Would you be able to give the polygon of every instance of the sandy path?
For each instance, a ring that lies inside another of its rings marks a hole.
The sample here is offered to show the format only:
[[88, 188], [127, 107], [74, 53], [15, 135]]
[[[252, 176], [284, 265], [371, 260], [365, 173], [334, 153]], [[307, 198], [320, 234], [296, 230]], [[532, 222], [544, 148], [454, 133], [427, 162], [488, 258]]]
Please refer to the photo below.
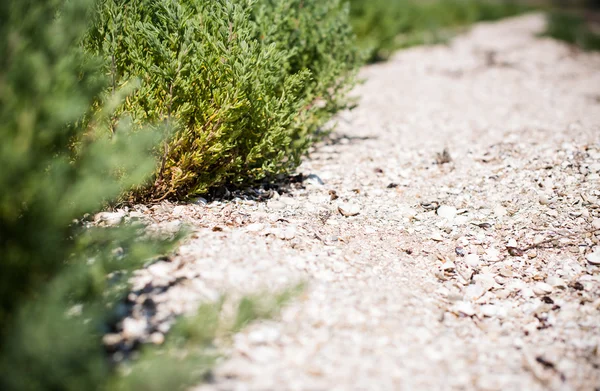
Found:
[[[235, 337], [229, 358], [216, 368], [214, 382], [196, 390], [593, 390], [600, 386], [600, 267], [590, 264], [600, 258], [597, 235], [588, 231], [600, 226], [600, 55], [580, 53], [558, 42], [533, 36], [544, 27], [541, 15], [530, 15], [493, 24], [481, 24], [448, 46], [417, 48], [401, 52], [388, 62], [365, 68], [362, 74], [367, 82], [356, 90], [362, 101], [355, 111], [341, 115], [335, 139], [315, 150], [297, 172], [317, 175], [325, 184], [312, 177], [290, 193], [262, 202], [246, 201], [173, 207], [168, 204], [150, 211], [156, 222], [178, 220], [193, 223], [197, 232], [172, 261], [160, 263], [138, 274], [140, 287], [152, 280], [156, 286], [183, 276], [173, 288], [153, 296], [159, 307], [154, 323], [160, 323], [160, 314], [177, 313], [194, 307], [199, 300], [213, 298], [220, 292], [280, 288], [300, 279], [308, 282], [308, 289], [274, 321], [256, 323]], [[439, 165], [435, 159], [446, 147], [453, 161]], [[344, 217], [337, 208], [341, 205], [360, 214]], [[506, 245], [528, 250], [509, 254]], [[340, 197], [331, 201], [331, 189]], [[563, 235], [552, 243], [543, 240]]]

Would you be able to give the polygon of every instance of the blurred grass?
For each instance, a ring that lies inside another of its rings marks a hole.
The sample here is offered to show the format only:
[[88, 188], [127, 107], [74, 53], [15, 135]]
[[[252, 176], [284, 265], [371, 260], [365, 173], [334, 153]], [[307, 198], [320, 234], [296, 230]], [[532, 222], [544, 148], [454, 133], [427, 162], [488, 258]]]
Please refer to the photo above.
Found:
[[590, 10], [581, 11], [559, 10], [549, 11], [547, 29], [543, 35], [547, 36], [573, 44], [585, 50], [591, 50], [596, 51], [600, 50], [600, 13], [595, 13]]
[[302, 282], [277, 292], [265, 291], [243, 297], [236, 303], [228, 302], [234, 307], [227, 309], [225, 296], [215, 303], [206, 303], [201, 305], [194, 315], [181, 316], [167, 335], [163, 346], [142, 346], [137, 359], [125, 362], [117, 368], [121, 376], [114, 377], [105, 390], [122, 391], [141, 390], [148, 391], [183, 390], [185, 386], [191, 386], [210, 375], [210, 370], [222, 356], [222, 350], [215, 344], [216, 340], [230, 344], [234, 334], [240, 331], [254, 321], [270, 319], [276, 316], [284, 306], [303, 292], [306, 287]]
[[534, 9], [530, 2], [511, 0], [431, 0], [427, 1], [411, 0], [351, 0], [350, 4], [352, 25], [357, 36], [359, 46], [366, 51], [369, 62], [381, 61], [387, 59], [395, 50], [412, 46], [445, 42], [463, 28], [476, 22], [497, 20], [502, 18], [519, 14]]

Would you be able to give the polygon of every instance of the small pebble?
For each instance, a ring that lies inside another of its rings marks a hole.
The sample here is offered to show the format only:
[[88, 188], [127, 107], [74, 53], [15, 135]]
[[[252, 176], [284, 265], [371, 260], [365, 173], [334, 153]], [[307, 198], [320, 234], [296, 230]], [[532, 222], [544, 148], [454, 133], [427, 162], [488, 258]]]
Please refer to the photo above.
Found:
[[450, 311], [458, 315], [472, 316], [475, 315], [475, 310], [472, 304], [467, 302], [461, 301], [460, 301], [456, 303], [450, 308]]
[[437, 210], [437, 215], [448, 220], [453, 220], [457, 213], [457, 209], [456, 208], [451, 206], [441, 205]]
[[485, 305], [481, 306], [481, 313], [485, 316], [490, 317], [492, 317], [496, 316], [497, 312], [497, 307], [494, 305]]
[[431, 234], [430, 237], [432, 240], [440, 242], [444, 240], [440, 233], [439, 232], [435, 232]]
[[109, 334], [105, 334], [102, 339], [103, 344], [108, 347], [114, 347], [119, 344], [122, 340], [122, 336], [119, 334], [115, 333], [111, 333]]
[[538, 295], [543, 295], [551, 293], [553, 291], [553, 287], [549, 284], [544, 282], [537, 282], [533, 288], [533, 292]]
[[304, 183], [315, 185], [319, 185], [320, 186], [324, 185], [324, 183], [322, 179], [318, 176], [315, 174], [309, 174], [304, 181]]
[[473, 279], [477, 284], [481, 285], [482, 288], [487, 291], [496, 285], [496, 281], [494, 275], [490, 273], [482, 273], [480, 274], [476, 274], [473, 278]]
[[360, 212], [360, 207], [357, 205], [353, 203], [340, 203], [338, 206], [338, 211], [344, 216], [349, 217], [358, 215]]
[[459, 264], [456, 269], [458, 273], [463, 279], [463, 283], [465, 284], [469, 284], [474, 273], [473, 269], [467, 265], [461, 264]]
[[287, 227], [287, 228], [280, 230], [278, 234], [278, 237], [283, 240], [290, 240], [294, 238], [296, 234], [296, 230], [295, 227]]
[[258, 232], [263, 230], [265, 226], [261, 223], [252, 223], [247, 226], [246, 229], [249, 232]]
[[208, 204], [208, 202], [205, 198], [201, 197], [197, 197], [193, 199], [192, 198], [192, 203], [198, 205], [204, 206]]
[[186, 209], [184, 205], [178, 205], [173, 209], [172, 214], [175, 216], [180, 216], [184, 214], [185, 210]]
[[131, 340], [137, 339], [143, 336], [146, 328], [146, 320], [142, 319], [127, 318], [123, 320], [123, 331], [122, 333], [124, 338]]
[[502, 217], [507, 215], [508, 214], [507, 210], [503, 207], [499, 205], [494, 208], [494, 214], [498, 217]]
[[491, 262], [498, 262], [500, 259], [500, 251], [493, 247], [485, 251], [484, 257], [483, 257], [486, 261]]
[[592, 252], [587, 254], [586, 256], [586, 260], [587, 260], [589, 264], [597, 266], [598, 265], [600, 265], [600, 249], [598, 248], [597, 248]]
[[555, 276], [549, 276], [546, 280], [547, 283], [553, 287], [565, 288], [568, 286], [567, 285], [564, 280], [559, 277]]
[[114, 226], [120, 224], [124, 217], [124, 213], [118, 212], [100, 212], [94, 216], [94, 221], [97, 223], [103, 223], [108, 226]]
[[591, 172], [600, 172], [600, 163], [593, 163], [595, 164], [591, 164], [588, 168]]
[[153, 276], [162, 279], [170, 280], [173, 276], [172, 275], [172, 265], [170, 262], [158, 261], [147, 267], [148, 272]]
[[270, 200], [267, 205], [268, 205], [269, 208], [277, 210], [284, 209], [286, 206], [286, 204], [280, 201], [276, 200]]
[[[521, 289], [520, 293], [522, 297], [526, 298], [530, 298], [535, 296], [535, 294], [533, 290], [530, 288], [526, 287], [522, 289]], [[541, 294], [543, 294], [542, 292]]]
[[152, 344], [158, 345], [162, 345], [164, 343], [165, 339], [164, 334], [163, 334], [159, 332], [155, 332], [151, 334], [149, 340]]
[[471, 267], [475, 268], [476, 267], [479, 265], [480, 261], [480, 259], [478, 255], [476, 254], [469, 254], [465, 256], [465, 263]]
[[464, 292], [464, 296], [466, 300], [474, 301], [478, 299], [485, 294], [486, 290], [480, 285], [478, 284], [472, 284], [467, 286]]

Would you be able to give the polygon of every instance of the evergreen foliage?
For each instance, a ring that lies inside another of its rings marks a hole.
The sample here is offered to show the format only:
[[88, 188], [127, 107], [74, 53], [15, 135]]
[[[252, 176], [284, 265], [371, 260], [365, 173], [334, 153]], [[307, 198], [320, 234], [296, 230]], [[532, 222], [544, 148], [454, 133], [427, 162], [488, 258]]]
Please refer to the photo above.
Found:
[[446, 40], [454, 29], [480, 21], [494, 20], [520, 13], [530, 8], [524, 2], [516, 0], [430, 0], [426, 1], [410, 0], [350, 0], [351, 8], [351, 21], [360, 46], [369, 52], [369, 61], [385, 60], [394, 50], [415, 45], [437, 43]]
[[[40, 295], [41, 286], [62, 270], [75, 263], [68, 260], [75, 245], [74, 235], [79, 228], [70, 223], [86, 213], [98, 210], [104, 202], [116, 197], [123, 188], [142, 181], [153, 167], [153, 160], [147, 153], [158, 140], [155, 133], [149, 131], [133, 135], [126, 128], [123, 122], [117, 125], [117, 134], [112, 138], [104, 125], [110, 121], [105, 109], [91, 119], [90, 107], [103, 91], [104, 83], [99, 74], [99, 60], [84, 54], [77, 43], [86, 29], [87, 1], [63, 2], [59, 0], [34, 1], [32, 6], [25, 2], [13, 1], [3, 2], [0, 24], [1, 43], [0, 74], [0, 165], [0, 184], [4, 190], [0, 194], [0, 243], [3, 260], [0, 276], [0, 325], [6, 326], [21, 300]], [[78, 153], [74, 151], [73, 144], [78, 144]]]
[[[0, 182], [0, 388], [4, 391], [21, 390], [123, 390], [180, 389], [199, 380], [217, 357], [211, 342], [216, 335], [237, 330], [244, 322], [271, 314], [289, 295], [249, 298], [240, 303], [238, 316], [227, 324], [220, 321], [219, 305], [204, 305], [195, 317], [182, 319], [160, 348], [144, 348], [141, 359], [121, 368], [110, 367], [101, 340], [115, 314], [114, 308], [127, 290], [129, 272], [171, 249], [179, 236], [163, 239], [149, 238], [140, 224], [111, 228], [87, 228], [82, 216], [99, 210], [125, 190], [144, 181], [157, 166], [152, 151], [166, 133], [166, 127], [135, 126], [123, 110], [116, 110], [135, 84], [133, 79], [118, 85], [103, 76], [103, 59], [83, 51], [82, 42], [89, 28], [88, 17], [95, 6], [93, 0], [3, 0], [0, 4]], [[248, 313], [248, 301], [251, 307], [263, 309]]]
[[339, 1], [303, 0], [140, 0], [135, 1], [101, 0], [98, 5], [96, 22], [85, 43], [88, 50], [105, 58], [107, 66], [105, 72], [112, 81], [110, 88], [121, 88], [135, 79], [141, 80], [141, 86], [117, 111], [130, 114], [138, 126], [150, 121], [168, 122], [175, 130], [174, 135], [156, 150], [160, 160], [153, 182], [141, 192], [152, 199], [187, 196], [206, 192], [210, 187], [226, 183], [236, 184], [293, 169], [325, 123], [338, 111], [347, 106], [346, 93], [353, 84], [354, 76], [360, 57], [354, 46], [346, 8]]

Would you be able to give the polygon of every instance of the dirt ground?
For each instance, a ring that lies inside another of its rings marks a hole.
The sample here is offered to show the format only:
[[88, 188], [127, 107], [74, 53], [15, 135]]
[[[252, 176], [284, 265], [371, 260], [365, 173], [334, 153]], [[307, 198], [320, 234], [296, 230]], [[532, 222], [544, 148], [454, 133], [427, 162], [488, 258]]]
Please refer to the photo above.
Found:
[[150, 294], [159, 307], [153, 316], [125, 321], [122, 334], [160, 343], [160, 334], [166, 332], [172, 315], [194, 310], [200, 301], [214, 300], [223, 292], [275, 291], [302, 280], [308, 288], [273, 320], [258, 322], [237, 334], [209, 384], [198, 386], [199, 390], [600, 390], [600, 57], [536, 35], [544, 29], [544, 16], [535, 14], [478, 26], [446, 45], [402, 50], [388, 62], [367, 67], [360, 73], [366, 82], [354, 91], [361, 101], [356, 109], [338, 116], [338, 128], [329, 141], [318, 145], [298, 170], [303, 180], [264, 202], [245, 197], [203, 204], [140, 206], [126, 213], [147, 218], [158, 228], [169, 230], [188, 223], [195, 231], [171, 260], [157, 263], [137, 273], [135, 286], [170, 286]]

